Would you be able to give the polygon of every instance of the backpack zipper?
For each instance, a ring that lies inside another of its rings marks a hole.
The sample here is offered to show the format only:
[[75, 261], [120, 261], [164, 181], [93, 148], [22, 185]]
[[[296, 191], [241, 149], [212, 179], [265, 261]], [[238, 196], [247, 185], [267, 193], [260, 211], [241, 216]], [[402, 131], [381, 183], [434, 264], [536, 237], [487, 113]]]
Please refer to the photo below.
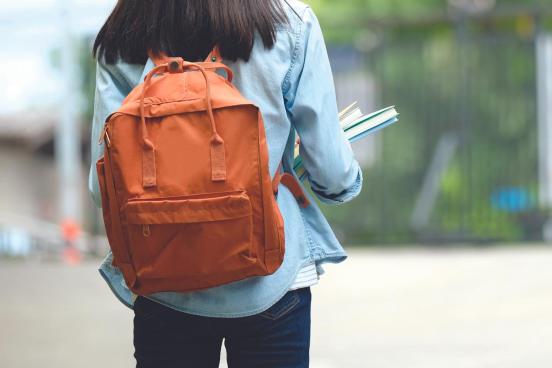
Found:
[[111, 144], [110, 138], [108, 132], [108, 127], [107, 123], [105, 123], [102, 132], [100, 136], [98, 144], [100, 145], [105, 141], [106, 146], [109, 148], [110, 148]]

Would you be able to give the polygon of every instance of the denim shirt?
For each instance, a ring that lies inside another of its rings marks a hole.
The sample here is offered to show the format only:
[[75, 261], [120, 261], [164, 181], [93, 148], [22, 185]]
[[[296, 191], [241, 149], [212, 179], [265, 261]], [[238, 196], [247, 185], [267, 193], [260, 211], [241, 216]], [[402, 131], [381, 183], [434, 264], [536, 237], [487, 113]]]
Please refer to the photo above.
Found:
[[[259, 106], [263, 116], [268, 144], [270, 174], [274, 175], [281, 161], [285, 171], [292, 173], [295, 136], [296, 131], [301, 140], [300, 151], [313, 194], [307, 193], [312, 205], [302, 209], [286, 186], [280, 186], [277, 201], [284, 219], [286, 252], [283, 263], [275, 273], [269, 276], [255, 277], [204, 290], [184, 293], [166, 292], [155, 293], [147, 297], [175, 309], [192, 314], [213, 317], [244, 317], [262, 312], [277, 302], [288, 291], [300, 269], [310, 263], [315, 263], [319, 274], [323, 273], [322, 264], [328, 262], [337, 263], [345, 260], [347, 256], [312, 196], [327, 204], [338, 204], [346, 202], [357, 196], [362, 188], [362, 172], [340, 127], [333, 77], [321, 28], [313, 11], [303, 2], [292, 0], [281, 0], [289, 17], [289, 24], [279, 26], [274, 48], [266, 50], [258, 34], [249, 61], [225, 62], [235, 73], [234, 84], [245, 97]], [[92, 136], [92, 164], [89, 180], [89, 187], [96, 204], [101, 205], [97, 178], [94, 163], [103, 153], [103, 147], [97, 143], [105, 120], [110, 113], [117, 110], [125, 97], [153, 67], [153, 62], [149, 59], [146, 65], [132, 65], [121, 62], [111, 65], [99, 61], [97, 67], [95, 105]], [[112, 256], [110, 251], [100, 267], [100, 272], [117, 297], [126, 305], [132, 309], [134, 296], [126, 286], [120, 271], [111, 264]]]

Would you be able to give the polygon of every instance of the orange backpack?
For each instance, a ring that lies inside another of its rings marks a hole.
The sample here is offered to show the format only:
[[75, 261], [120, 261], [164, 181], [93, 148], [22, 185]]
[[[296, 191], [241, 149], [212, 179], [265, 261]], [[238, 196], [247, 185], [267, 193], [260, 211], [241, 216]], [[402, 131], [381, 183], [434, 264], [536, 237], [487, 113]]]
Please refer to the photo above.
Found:
[[[127, 285], [135, 294], [143, 295], [163, 291], [183, 292], [212, 287], [254, 276], [273, 274], [282, 263], [285, 249], [284, 224], [275, 197], [280, 182], [288, 187], [302, 206], [308, 206], [308, 202], [300, 186], [290, 174], [281, 174], [280, 169], [271, 181], [268, 165], [268, 152], [262, 115], [258, 107], [243, 97], [232, 83], [233, 72], [216, 59], [220, 57], [216, 48], [204, 62], [192, 63], [179, 58], [153, 58], [157, 65], [127, 97], [118, 111], [107, 118], [101, 140], [105, 145], [105, 154], [96, 164], [102, 198], [103, 216], [107, 235], [114, 258], [112, 264], [121, 270]], [[226, 70], [226, 78], [215, 72], [219, 69]]]

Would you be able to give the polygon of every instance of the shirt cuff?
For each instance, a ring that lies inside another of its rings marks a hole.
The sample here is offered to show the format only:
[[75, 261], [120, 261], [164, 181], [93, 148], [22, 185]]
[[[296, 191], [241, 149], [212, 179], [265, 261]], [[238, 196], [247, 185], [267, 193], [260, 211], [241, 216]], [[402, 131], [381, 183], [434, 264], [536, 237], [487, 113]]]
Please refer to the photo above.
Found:
[[311, 188], [313, 192], [319, 199], [323, 203], [330, 205], [336, 205], [345, 203], [350, 201], [359, 195], [362, 189], [363, 179], [363, 174], [361, 169], [359, 166], [357, 177], [355, 181], [352, 186], [342, 192], [338, 194], [329, 194], [322, 191], [316, 189], [314, 185], [313, 186], [311, 182]]

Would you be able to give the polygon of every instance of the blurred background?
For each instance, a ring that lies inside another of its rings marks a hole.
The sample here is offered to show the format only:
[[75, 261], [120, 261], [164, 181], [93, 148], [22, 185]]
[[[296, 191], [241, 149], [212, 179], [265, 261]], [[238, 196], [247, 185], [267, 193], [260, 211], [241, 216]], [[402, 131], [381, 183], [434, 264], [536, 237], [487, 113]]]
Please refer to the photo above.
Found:
[[[357, 100], [365, 113], [395, 104], [401, 114], [401, 122], [353, 145], [366, 179], [361, 197], [347, 205], [323, 209], [352, 256], [344, 265], [331, 268], [314, 289], [312, 367], [552, 367], [552, 215], [552, 17], [552, 0], [313, 0], [305, 1], [313, 7], [322, 24], [332, 64], [340, 109]], [[87, 189], [95, 68], [90, 49], [96, 33], [115, 4], [115, 0], [0, 0], [0, 169], [0, 326], [0, 367], [53, 366], [132, 366], [132, 314], [114, 299], [95, 269], [108, 249], [100, 213], [91, 202]]]

